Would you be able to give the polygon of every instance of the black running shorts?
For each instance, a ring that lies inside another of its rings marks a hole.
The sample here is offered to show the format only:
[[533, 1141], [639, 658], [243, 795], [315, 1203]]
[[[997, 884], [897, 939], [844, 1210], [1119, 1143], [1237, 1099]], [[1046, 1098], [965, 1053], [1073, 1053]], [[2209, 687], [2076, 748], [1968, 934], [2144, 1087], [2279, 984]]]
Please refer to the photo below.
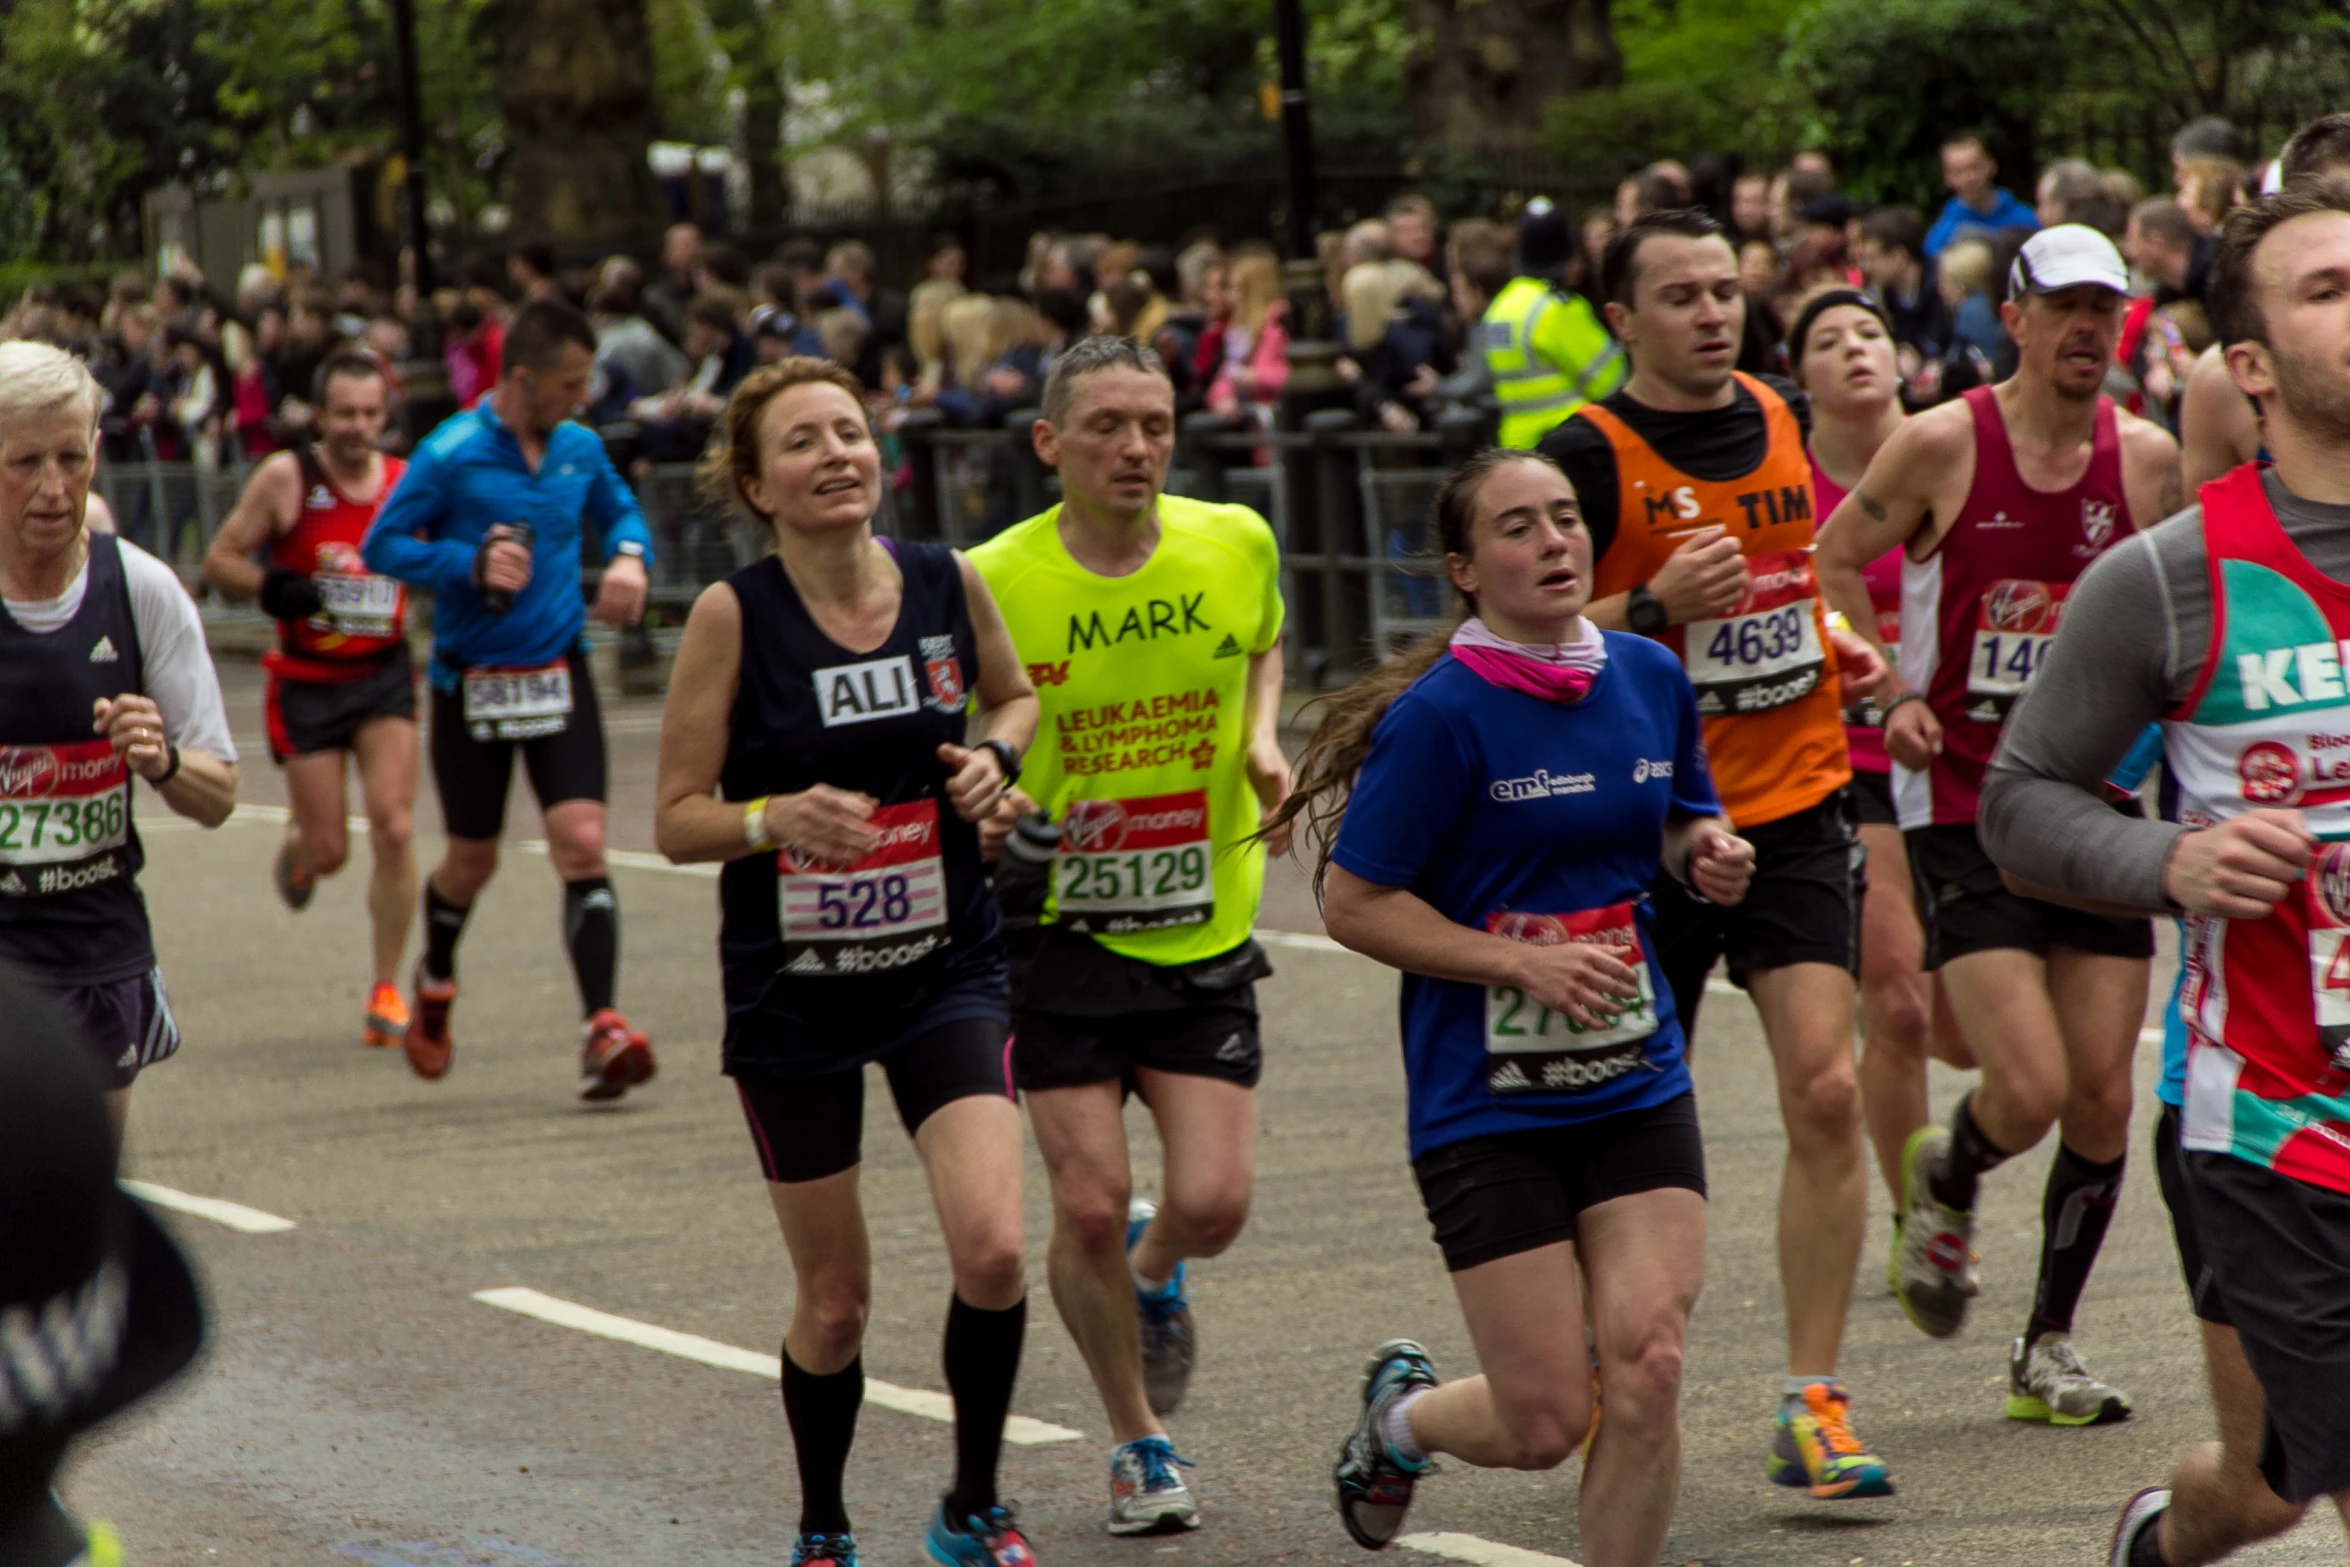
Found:
[[159, 967], [139, 976], [94, 984], [40, 988], [62, 1011], [99, 1064], [109, 1091], [129, 1088], [141, 1070], [176, 1053], [182, 1039], [170, 1009]]
[[2185, 1150], [2181, 1160], [2199, 1237], [2266, 1403], [2260, 1470], [2273, 1491], [2296, 1504], [2350, 1489], [2350, 1196], [2303, 1182], [2227, 1154]]
[[[765, 1178], [771, 1182], [803, 1182], [831, 1176], [856, 1166], [861, 1160], [865, 1072], [861, 1067], [810, 1077], [734, 1079]], [[1015, 1098], [1010, 1078], [1006, 1026], [1000, 1018], [965, 1018], [930, 1029], [879, 1058], [901, 1121], [910, 1137], [941, 1107], [960, 1098], [980, 1096]]]
[[1579, 1212], [1613, 1199], [1672, 1187], [1706, 1194], [1705, 1161], [1694, 1095], [1684, 1094], [1657, 1106], [1577, 1124], [1475, 1137], [1422, 1154], [1412, 1166], [1436, 1240], [1452, 1273], [1576, 1237]]
[[605, 800], [608, 765], [599, 706], [584, 647], [575, 647], [568, 657], [574, 705], [565, 728], [559, 733], [521, 741], [477, 740], [466, 729], [461, 691], [432, 691], [430, 757], [446, 831], [457, 839], [494, 840], [502, 835], [514, 753], [518, 749], [542, 810], [567, 800]]
[[1730, 908], [1702, 901], [1668, 873], [1660, 873], [1652, 892], [1659, 963], [1672, 990], [1684, 1034], [1693, 1034], [1706, 979], [1717, 960], [1726, 957], [1731, 980], [1743, 987], [1750, 972], [1820, 962], [1858, 973], [1860, 911], [1866, 889], [1865, 854], [1857, 838], [1850, 793], [1842, 788], [1815, 806], [1759, 827], [1738, 829], [1756, 848], [1756, 870], [1743, 902]]
[[2178, 1108], [2165, 1103], [2154, 1131], [2154, 1152], [2158, 1182], [2170, 1217], [2174, 1239], [2194, 1315], [2201, 1320], [2224, 1328], [2233, 1326], [2214, 1274], [2198, 1238], [2192, 1204], [2186, 1189], [2179, 1142], [2180, 1121]]
[[1859, 825], [1899, 827], [1899, 815], [1893, 796], [1890, 773], [1865, 771], [1855, 767], [1851, 784]]
[[273, 760], [281, 765], [291, 757], [352, 748], [356, 734], [367, 724], [381, 718], [416, 719], [415, 670], [404, 644], [378, 668], [353, 680], [337, 682], [306, 682], [271, 672], [265, 674], [264, 711], [268, 742]]
[[1982, 848], [1974, 825], [1939, 825], [1907, 830], [1904, 835], [1925, 942], [1923, 968], [1931, 972], [1953, 959], [1988, 950], [2019, 949], [2044, 958], [2051, 947], [2062, 946], [2097, 955], [2145, 959], [2154, 953], [2153, 923], [2145, 918], [2098, 915], [2024, 897], [2008, 889], [1995, 865]]
[[1029, 1092], [1115, 1081], [1134, 1091], [1136, 1067], [1223, 1080], [1254, 1089], [1262, 1073], [1262, 1048], [1253, 982], [1230, 991], [1224, 998], [1175, 1010], [1143, 1012], [1115, 1018], [1074, 1016], [1021, 1009], [1015, 1013], [1013, 1059], [1019, 1087]]

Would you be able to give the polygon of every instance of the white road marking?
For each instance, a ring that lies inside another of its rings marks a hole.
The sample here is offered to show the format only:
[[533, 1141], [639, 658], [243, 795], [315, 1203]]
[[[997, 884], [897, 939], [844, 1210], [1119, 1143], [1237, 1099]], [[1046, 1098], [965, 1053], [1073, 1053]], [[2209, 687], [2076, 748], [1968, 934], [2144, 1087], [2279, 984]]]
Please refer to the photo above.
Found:
[[[782, 1373], [779, 1358], [593, 1309], [522, 1287], [505, 1287], [475, 1292], [475, 1300], [578, 1331], [637, 1345], [723, 1369], [738, 1371], [776, 1382]], [[866, 1402], [951, 1425], [955, 1416], [949, 1396], [931, 1390], [906, 1388], [868, 1377], [866, 1381]], [[1017, 1445], [1039, 1445], [1081, 1440], [1082, 1432], [1015, 1414], [1007, 1419], [1004, 1439]]]
[[1445, 1532], [1426, 1532], [1402, 1536], [1394, 1542], [1408, 1549], [1480, 1567], [1579, 1567], [1573, 1560], [1486, 1540], [1473, 1535]]
[[[713, 863], [675, 864], [662, 854], [620, 849], [607, 849], [604, 856], [608, 864], [634, 869], [661, 871], [714, 880], [719, 874], [720, 866]], [[543, 856], [550, 852], [547, 840], [532, 839], [523, 841], [517, 846], [524, 852]]]
[[2147, 1027], [2140, 1030], [2138, 1037], [2138, 1043], [2142, 1045], [2159, 1045], [2163, 1042], [2164, 1030], [2159, 1027]]
[[1259, 927], [1253, 933], [1262, 944], [1274, 947], [1316, 951], [1345, 952], [1350, 950], [1326, 935], [1273, 930]]
[[123, 1179], [118, 1184], [125, 1193], [148, 1204], [199, 1217], [241, 1232], [251, 1234], [283, 1233], [298, 1228], [294, 1221], [226, 1200], [196, 1196], [137, 1180]]
[[[262, 822], [282, 825], [290, 820], [290, 811], [288, 807], [255, 803], [239, 803], [232, 811], [231, 819]], [[346, 816], [346, 825], [349, 830], [362, 832], [369, 829], [370, 823], [366, 816]], [[141, 832], [149, 829], [142, 823]]]
[[1708, 993], [1727, 995], [1741, 995], [1746, 993], [1727, 979], [1719, 978], [1708, 978], [1705, 987]]

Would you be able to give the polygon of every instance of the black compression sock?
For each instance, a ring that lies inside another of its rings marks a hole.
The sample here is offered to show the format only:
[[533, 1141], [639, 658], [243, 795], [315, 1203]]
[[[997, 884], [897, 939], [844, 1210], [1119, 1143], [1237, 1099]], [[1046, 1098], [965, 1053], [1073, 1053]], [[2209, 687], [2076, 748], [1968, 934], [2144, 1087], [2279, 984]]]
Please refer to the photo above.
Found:
[[2070, 1333], [2076, 1308], [2115, 1212], [2127, 1155], [2104, 1164], [2091, 1163], [2060, 1143], [2050, 1170], [2044, 1197], [2042, 1250], [2033, 1309], [2027, 1330], [2028, 1341], [2049, 1333]]
[[957, 1462], [955, 1486], [944, 1499], [948, 1518], [958, 1527], [970, 1516], [982, 1514], [997, 1504], [996, 1476], [1005, 1423], [1017, 1377], [1025, 1330], [1026, 1298], [1008, 1308], [992, 1312], [971, 1306], [957, 1296], [951, 1302], [944, 1338], [944, 1375], [954, 1402]]
[[428, 876], [425, 883], [423, 904], [424, 948], [422, 959], [424, 972], [437, 981], [454, 978], [454, 958], [456, 947], [470, 912], [470, 906], [460, 906], [446, 900]]
[[1971, 1212], [1976, 1204], [1980, 1176], [2006, 1161], [2011, 1155], [1990, 1141], [1972, 1115], [1972, 1092], [1962, 1099], [1952, 1119], [1948, 1153], [1940, 1167], [1928, 1171], [1928, 1186], [1935, 1199], [1948, 1207]]
[[850, 1528], [843, 1497], [843, 1478], [864, 1393], [864, 1377], [860, 1355], [839, 1372], [819, 1376], [795, 1364], [787, 1348], [782, 1355], [782, 1400], [792, 1434], [803, 1499], [799, 1525], [800, 1533], [840, 1534]]
[[613, 1005], [618, 945], [617, 903], [607, 875], [565, 882], [564, 939], [573, 965], [585, 1016]]

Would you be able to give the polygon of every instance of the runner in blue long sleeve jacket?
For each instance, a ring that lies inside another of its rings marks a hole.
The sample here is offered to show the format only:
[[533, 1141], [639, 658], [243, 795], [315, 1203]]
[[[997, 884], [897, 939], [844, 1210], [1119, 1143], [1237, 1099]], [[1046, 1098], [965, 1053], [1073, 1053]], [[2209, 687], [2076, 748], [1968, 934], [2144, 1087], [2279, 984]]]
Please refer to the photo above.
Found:
[[425, 944], [404, 1051], [417, 1075], [437, 1080], [450, 1066], [455, 947], [473, 902], [496, 868], [514, 755], [519, 750], [541, 807], [550, 858], [565, 887], [564, 930], [586, 1017], [580, 1094], [587, 1099], [611, 1099], [654, 1075], [650, 1045], [613, 1006], [619, 922], [604, 855], [606, 751], [582, 634], [587, 614], [577, 585], [590, 523], [606, 566], [593, 614], [621, 627], [641, 617], [648, 586], [649, 536], [635, 499], [592, 432], [568, 417], [585, 401], [596, 343], [589, 324], [567, 305], [540, 301], [518, 313], [505, 338], [503, 377], [494, 393], [427, 436], [367, 533], [362, 552], [370, 569], [435, 592], [430, 752], [449, 842], [424, 891]]

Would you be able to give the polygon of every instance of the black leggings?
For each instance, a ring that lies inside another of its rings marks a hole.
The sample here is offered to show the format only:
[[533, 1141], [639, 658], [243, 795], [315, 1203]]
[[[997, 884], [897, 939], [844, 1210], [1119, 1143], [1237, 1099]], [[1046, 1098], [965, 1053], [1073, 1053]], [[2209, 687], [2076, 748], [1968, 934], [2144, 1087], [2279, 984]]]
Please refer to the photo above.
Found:
[[[862, 1066], [816, 1076], [784, 1078], [735, 1078], [765, 1178], [772, 1182], [805, 1182], [837, 1174], [860, 1163], [865, 1081]], [[879, 1059], [909, 1137], [939, 1108], [957, 1099], [984, 1095], [1013, 1099], [1007, 1024], [998, 1018], [966, 1018], [945, 1023], [915, 1037]]]

